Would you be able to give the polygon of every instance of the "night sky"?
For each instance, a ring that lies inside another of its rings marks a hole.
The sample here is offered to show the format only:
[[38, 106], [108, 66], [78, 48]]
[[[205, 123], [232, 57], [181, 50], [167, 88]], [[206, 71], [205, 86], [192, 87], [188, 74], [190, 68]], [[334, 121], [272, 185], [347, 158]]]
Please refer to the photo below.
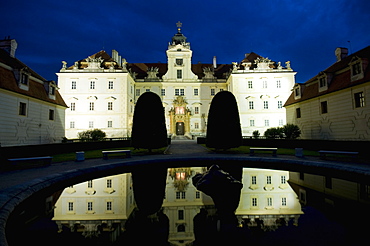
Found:
[[18, 46], [16, 57], [48, 80], [57, 80], [55, 73], [59, 72], [64, 60], [70, 65], [77, 61], [104, 49], [109, 55], [114, 48], [130, 63], [143, 62], [167, 62], [165, 52], [172, 37], [177, 31], [176, 22], [182, 22], [182, 33], [187, 37], [193, 51], [193, 63], [212, 63], [213, 56], [217, 56], [217, 63], [228, 64], [241, 61], [246, 53], [254, 52], [262, 56], [283, 64], [290, 60], [292, 68], [297, 71], [296, 82], [302, 83], [313, 77], [336, 61], [334, 52], [337, 47], [347, 47], [350, 54], [370, 45], [370, 0], [364, 0], [245, 0], [223, 1], [195, 0], [175, 1], [162, 0], [152, 1], [128, 0], [53, 1], [47, 0], [24, 1], [18, 0], [4, 0], [0, 5], [0, 40], [8, 36], [17, 40]]

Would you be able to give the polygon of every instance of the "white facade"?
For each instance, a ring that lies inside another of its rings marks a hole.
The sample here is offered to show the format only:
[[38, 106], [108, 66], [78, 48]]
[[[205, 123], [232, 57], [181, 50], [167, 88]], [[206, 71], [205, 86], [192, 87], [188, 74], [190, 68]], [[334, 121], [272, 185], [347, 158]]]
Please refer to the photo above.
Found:
[[[64, 226], [81, 233], [87, 237], [98, 236], [99, 228], [103, 228], [105, 232], [110, 232], [113, 238], [118, 236], [125, 228], [125, 223], [135, 207], [134, 197], [132, 189], [131, 174], [121, 174], [97, 179], [75, 185], [64, 189], [55, 206], [53, 220], [58, 224], [60, 229]], [[248, 221], [247, 226], [256, 226], [256, 219], [263, 220], [264, 226], [273, 229], [278, 226], [277, 221], [283, 219], [287, 222], [293, 220], [297, 225], [299, 216], [303, 213], [296, 194], [288, 184], [289, 172], [264, 169], [243, 168], [243, 189], [241, 190], [240, 203], [235, 213], [240, 221]], [[216, 211], [212, 198], [197, 189], [192, 183], [192, 178], [198, 173], [204, 173], [207, 169], [203, 167], [185, 167], [181, 168], [170, 168], [167, 175], [165, 197], [162, 204], [163, 212], [169, 219], [169, 236], [168, 240], [173, 245], [186, 245], [194, 241], [194, 217], [203, 209], [207, 210], [207, 216], [214, 216]]]
[[64, 189], [55, 206], [54, 215], [53, 219], [58, 225], [61, 231], [63, 226], [69, 227], [72, 231], [76, 230], [86, 237], [98, 236], [99, 228], [106, 232], [111, 232], [112, 237], [117, 237], [124, 228], [125, 223], [135, 207], [135, 203], [132, 189], [131, 174], [121, 174], [92, 180], [78, 184], [72, 186]]
[[370, 105], [367, 100], [370, 96], [370, 68], [368, 61], [370, 57], [370, 46], [369, 46], [357, 52], [347, 56], [348, 50], [345, 48], [336, 48], [336, 55], [340, 54], [336, 62], [328, 68], [322, 71], [316, 76], [302, 84], [296, 84], [293, 91], [290, 96], [285, 105], [287, 112], [287, 122], [298, 125], [302, 132], [301, 138], [308, 139], [352, 140], [370, 140]]
[[[236, 98], [238, 105], [243, 136], [252, 136], [253, 131], [258, 130], [262, 136], [266, 129], [273, 127], [282, 126], [286, 124], [286, 112], [283, 106], [290, 95], [295, 82], [295, 73], [290, 67], [290, 62], [285, 63], [288, 67], [284, 68], [278, 63], [277, 67], [274, 67], [274, 62], [266, 58], [257, 58], [252, 62], [248, 60], [253, 60], [253, 54], [246, 54], [246, 59], [241, 64], [242, 66], [235, 65], [233, 71], [228, 79], [229, 90], [233, 93]], [[254, 65], [258, 66], [252, 69], [250, 69]]]
[[[0, 126], [0, 145], [3, 146], [29, 145], [55, 143], [60, 143], [65, 135], [64, 131], [65, 125], [65, 111], [67, 107], [60, 95], [57, 87], [54, 81], [47, 81], [14, 57], [15, 53], [15, 49], [13, 46], [11, 54], [0, 48], [0, 115], [1, 119]], [[16, 44], [15, 40], [2, 40], [1, 44], [7, 41], [11, 41], [10, 44]]]
[[[67, 68], [65, 62], [58, 75], [58, 84], [65, 100], [70, 108], [66, 113], [66, 138], [77, 138], [77, 133], [92, 128], [99, 128], [106, 132], [108, 137], [128, 137], [131, 133], [133, 110], [136, 101], [141, 94], [147, 91], [155, 92], [161, 97], [165, 111], [167, 131], [169, 135], [201, 136], [205, 134], [209, 107], [214, 95], [223, 90], [229, 90], [235, 95], [239, 108], [243, 135], [252, 135], [253, 130], [259, 130], [261, 134], [268, 128], [285, 124], [285, 110], [282, 106], [288, 97], [293, 86], [295, 73], [290, 67], [290, 63], [283, 67], [278, 63], [273, 62], [254, 53], [248, 54], [240, 64], [217, 64], [215, 57], [212, 64], [192, 64], [192, 51], [189, 43], [179, 29], [169, 44], [167, 51], [167, 64], [157, 63], [127, 63], [114, 50], [111, 58], [104, 50], [74, 64], [76, 65]], [[107, 89], [111, 79], [118, 85], [112, 90]], [[109, 111], [107, 105], [110, 99], [113, 103], [114, 109]], [[78, 83], [77, 89], [73, 87], [72, 82]], [[95, 83], [95, 89], [91, 89], [91, 83]], [[91, 102], [96, 108], [91, 111]]]
[[288, 183], [289, 177], [289, 171], [283, 171], [271, 170], [265, 169], [243, 168], [243, 185], [240, 202], [235, 214], [241, 219], [247, 220], [250, 226], [256, 226], [256, 220], [263, 220], [264, 226], [273, 228], [276, 227], [276, 220], [283, 219], [287, 222], [293, 219], [293, 223], [297, 225], [299, 216], [303, 214], [298, 197]]

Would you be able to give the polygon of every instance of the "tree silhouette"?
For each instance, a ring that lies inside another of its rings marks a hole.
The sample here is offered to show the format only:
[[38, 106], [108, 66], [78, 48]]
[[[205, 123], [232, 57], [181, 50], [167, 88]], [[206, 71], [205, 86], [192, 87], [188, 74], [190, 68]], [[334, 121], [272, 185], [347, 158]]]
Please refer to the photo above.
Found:
[[207, 131], [206, 143], [207, 147], [226, 150], [227, 149], [240, 146], [242, 141], [242, 136], [238, 108], [236, 100], [234, 96], [231, 92], [227, 91], [221, 91], [215, 95], [211, 103], [208, 116]]
[[152, 92], [144, 92], [139, 98], [136, 104], [134, 113], [132, 131], [132, 146], [135, 148], [142, 148], [150, 150], [155, 149], [167, 146], [167, 132], [165, 122], [165, 117], [162, 102], [159, 96]]

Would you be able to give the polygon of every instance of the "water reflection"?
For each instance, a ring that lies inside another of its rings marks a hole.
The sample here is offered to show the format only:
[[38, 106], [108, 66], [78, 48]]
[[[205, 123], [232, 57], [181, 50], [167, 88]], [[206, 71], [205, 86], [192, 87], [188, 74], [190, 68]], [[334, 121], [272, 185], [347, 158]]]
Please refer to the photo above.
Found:
[[[200, 191], [193, 185], [192, 178], [198, 173], [203, 173], [207, 170], [203, 167], [193, 167], [189, 168], [170, 168], [167, 173], [165, 193], [161, 210], [150, 216], [141, 217], [137, 210], [134, 198], [132, 176], [128, 173], [101, 178], [78, 184], [64, 189], [56, 204], [53, 219], [58, 226], [60, 233], [68, 235], [75, 234], [88, 239], [103, 238], [108, 242], [132, 243], [143, 237], [154, 243], [155, 239], [164, 241], [169, 245], [204, 245], [204, 239], [209, 246], [212, 240], [217, 240], [216, 233], [222, 231], [232, 231], [230, 235], [248, 240], [251, 232], [259, 231], [273, 231], [281, 227], [297, 226], [299, 217], [303, 214], [297, 195], [289, 184], [289, 172], [263, 169], [243, 168], [242, 182], [243, 187], [240, 193], [240, 201], [235, 213], [238, 224], [238, 228], [222, 228], [217, 211], [211, 197]], [[147, 191], [148, 195], [152, 192], [150, 183], [147, 183]], [[226, 194], [224, 199], [228, 200], [227, 191], [220, 191]]]

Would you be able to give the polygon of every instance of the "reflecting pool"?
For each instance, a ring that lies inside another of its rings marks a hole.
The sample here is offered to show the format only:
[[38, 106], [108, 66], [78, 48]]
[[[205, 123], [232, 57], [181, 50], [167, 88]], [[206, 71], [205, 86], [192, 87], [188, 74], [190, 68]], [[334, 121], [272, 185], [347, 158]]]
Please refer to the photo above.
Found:
[[[23, 231], [17, 232], [29, 238], [30, 242], [40, 245], [136, 245], [140, 244], [156, 245], [267, 245], [359, 245], [366, 236], [366, 227], [361, 225], [369, 219], [368, 209], [370, 198], [370, 186], [324, 176], [278, 170], [247, 168], [242, 169], [240, 196], [235, 213], [227, 219], [222, 218], [212, 198], [197, 187], [194, 183], [194, 176], [208, 172], [205, 167], [184, 167], [166, 169], [165, 191], [161, 207], [156, 213], [148, 215], [141, 213], [135, 200], [133, 177], [131, 173], [125, 173], [92, 180], [67, 187], [62, 191], [57, 193], [58, 198], [54, 205], [54, 211], [51, 219], [40, 219], [32, 223]], [[154, 173], [147, 173], [147, 181], [140, 192], [149, 207], [156, 187], [150, 176]], [[217, 188], [217, 193], [227, 203], [231, 198], [231, 192], [221, 186]]]

